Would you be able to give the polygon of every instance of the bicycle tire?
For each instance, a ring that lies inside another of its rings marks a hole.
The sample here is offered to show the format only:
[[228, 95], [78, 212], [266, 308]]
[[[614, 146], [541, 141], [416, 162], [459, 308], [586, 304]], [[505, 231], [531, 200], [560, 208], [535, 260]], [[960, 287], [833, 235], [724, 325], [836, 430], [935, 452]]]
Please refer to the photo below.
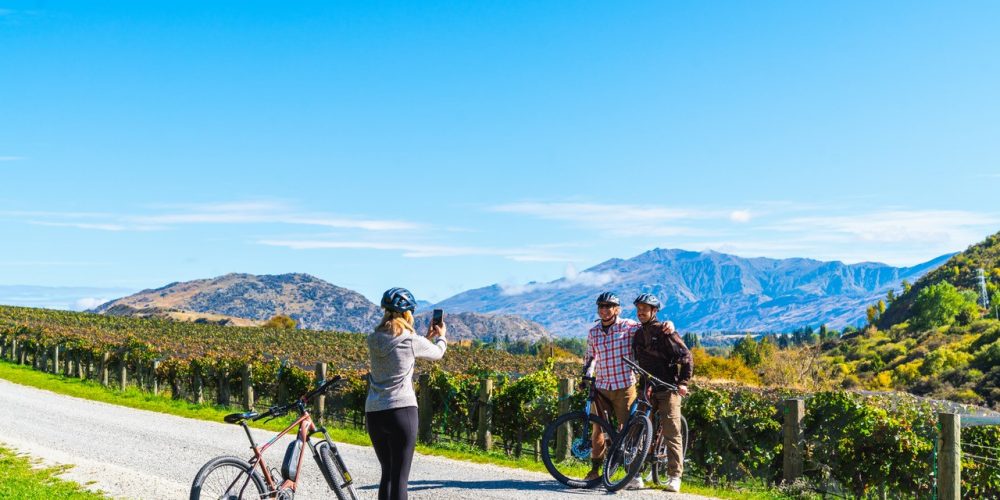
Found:
[[356, 500], [357, 496], [349, 484], [348, 487], [351, 497], [346, 494], [341, 484], [346, 482], [344, 475], [335, 459], [328, 443], [324, 441], [316, 445], [316, 447], [320, 462], [319, 465], [331, 489], [339, 500]]
[[[584, 481], [585, 477], [591, 466], [590, 458], [591, 424], [596, 424], [601, 428], [607, 442], [613, 442], [616, 436], [614, 429], [607, 421], [600, 417], [592, 414], [588, 417], [584, 411], [574, 411], [562, 415], [553, 420], [544, 430], [541, 442], [541, 458], [547, 470], [557, 481], [571, 488], [594, 488], [602, 481], [600, 476], [590, 481]], [[556, 456], [559, 446], [557, 442], [559, 427], [569, 425], [569, 448], [565, 457]]]
[[640, 473], [644, 466], [652, 443], [653, 432], [650, 420], [646, 415], [639, 414], [634, 416], [629, 421], [605, 456], [602, 477], [605, 488], [610, 492], [618, 491], [626, 486]]
[[[237, 485], [242, 475], [248, 475], [249, 482], [243, 484], [237, 496], [230, 494], [226, 498], [241, 499], [251, 499], [256, 500], [264, 497], [270, 492], [263, 479], [257, 471], [246, 461], [234, 456], [221, 456], [213, 459], [203, 465], [196, 475], [191, 487], [190, 500], [201, 500], [203, 493], [207, 494], [206, 498], [218, 499], [223, 497], [231, 489], [226, 484]], [[225, 475], [217, 476], [217, 480], [210, 480], [210, 476], [225, 467], [236, 469], [238, 472], [235, 477], [230, 478]], [[208, 486], [215, 487], [221, 485], [222, 493], [206, 491]], [[253, 484], [254, 491], [249, 495], [245, 494], [249, 484]]]
[[[666, 456], [662, 459], [654, 460], [651, 470], [652, 480], [654, 484], [665, 485], [669, 478], [667, 471], [667, 465]], [[689, 431], [687, 421], [682, 415], [681, 417], [682, 454], [681, 457], [682, 464], [686, 457], [688, 448], [689, 436]]]

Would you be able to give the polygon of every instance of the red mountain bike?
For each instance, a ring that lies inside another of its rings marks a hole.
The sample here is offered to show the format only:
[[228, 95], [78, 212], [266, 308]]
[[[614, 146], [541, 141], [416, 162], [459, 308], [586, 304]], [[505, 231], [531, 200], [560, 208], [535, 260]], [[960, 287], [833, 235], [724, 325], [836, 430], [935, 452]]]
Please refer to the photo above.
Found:
[[[243, 427], [252, 446], [254, 456], [247, 461], [234, 456], [222, 456], [212, 459], [199, 470], [192, 484], [190, 499], [223, 499], [227, 500], [248, 499], [268, 499], [291, 500], [294, 496], [304, 458], [303, 450], [307, 445], [329, 485], [339, 500], [358, 500], [351, 477], [336, 446], [323, 426], [315, 426], [306, 408], [309, 401], [334, 387], [342, 378], [338, 376], [324, 382], [297, 400], [284, 406], [273, 406], [263, 413], [251, 412], [229, 414], [223, 418], [227, 423], [238, 424]], [[280, 433], [259, 448], [251, 435], [247, 422], [283, 416], [294, 410], [298, 412], [299, 418]], [[298, 426], [297, 437], [287, 448], [280, 475], [272, 472], [264, 463], [263, 452], [296, 426]], [[323, 439], [314, 444], [309, 437], [322, 433]]]

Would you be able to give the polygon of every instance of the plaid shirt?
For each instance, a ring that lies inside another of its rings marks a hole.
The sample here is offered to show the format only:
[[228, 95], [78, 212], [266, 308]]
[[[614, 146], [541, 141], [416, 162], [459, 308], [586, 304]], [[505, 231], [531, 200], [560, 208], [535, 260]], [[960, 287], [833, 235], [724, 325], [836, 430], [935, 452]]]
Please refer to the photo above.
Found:
[[635, 377], [630, 367], [620, 360], [622, 356], [633, 359], [632, 347], [634, 335], [641, 325], [637, 322], [632, 320], [619, 318], [615, 324], [610, 326], [606, 334], [600, 323], [590, 329], [587, 342], [587, 358], [596, 360], [595, 369], [596, 386], [601, 389], [610, 390], [617, 390], [626, 388], [635, 384]]

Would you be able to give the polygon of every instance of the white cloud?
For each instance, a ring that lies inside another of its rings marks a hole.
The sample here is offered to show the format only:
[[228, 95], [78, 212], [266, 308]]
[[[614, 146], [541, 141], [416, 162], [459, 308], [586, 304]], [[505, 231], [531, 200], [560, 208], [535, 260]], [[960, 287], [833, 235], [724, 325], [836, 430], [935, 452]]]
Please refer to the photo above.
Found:
[[604, 285], [613, 281], [617, 278], [617, 274], [612, 272], [603, 272], [599, 273], [591, 272], [578, 272], [573, 264], [569, 264], [566, 268], [564, 278], [548, 283], [508, 284], [501, 285], [501, 293], [507, 296], [520, 295], [526, 293], [544, 290], [559, 289], [564, 289], [580, 285], [591, 287], [596, 287]]
[[729, 217], [733, 222], [744, 223], [749, 222], [752, 217], [750, 210], [736, 210], [731, 212]]
[[1000, 224], [1000, 219], [997, 215], [957, 210], [885, 210], [852, 215], [790, 218], [768, 228], [776, 231], [810, 233], [826, 240], [861, 243], [956, 243], [967, 244], [977, 241], [983, 228], [994, 228]]
[[414, 243], [357, 241], [300, 239], [274, 240], [258, 240], [260, 245], [282, 247], [299, 250], [338, 249], [363, 249], [401, 252], [402, 256], [410, 258], [448, 257], [471, 256], [496, 256], [523, 262], [564, 262], [576, 259], [550, 253], [540, 248], [502, 248], [467, 246], [433, 245]]
[[87, 310], [95, 308], [107, 302], [112, 299], [103, 298], [88, 297], [79, 299], [75, 303], [75, 310]]
[[152, 205], [159, 213], [144, 215], [121, 215], [91, 212], [9, 211], [0, 214], [11, 217], [28, 217], [31, 224], [106, 231], [143, 231], [164, 230], [173, 226], [195, 224], [264, 224], [297, 225], [382, 232], [397, 231], [407, 231], [422, 228], [421, 224], [404, 221], [345, 217], [319, 213], [302, 213], [280, 203], [267, 201], [249, 201], [243, 202], [191, 205]]
[[41, 221], [28, 221], [29, 224], [36, 225], [54, 227], [72, 227], [80, 229], [86, 229], [117, 232], [120, 231], [124, 231], [130, 228], [123, 225], [116, 224], [90, 223], [51, 222]]

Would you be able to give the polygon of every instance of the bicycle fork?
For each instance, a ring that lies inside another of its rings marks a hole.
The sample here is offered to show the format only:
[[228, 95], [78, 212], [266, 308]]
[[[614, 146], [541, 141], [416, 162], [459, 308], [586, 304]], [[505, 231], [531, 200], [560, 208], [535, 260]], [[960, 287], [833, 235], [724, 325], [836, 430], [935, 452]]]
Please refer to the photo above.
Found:
[[[324, 440], [328, 446], [332, 456], [336, 463], [337, 468], [341, 471], [345, 482], [340, 487], [344, 489], [348, 489], [353, 485], [353, 480], [338, 449], [324, 427], [316, 429], [323, 434]], [[327, 469], [324, 465], [316, 445], [309, 441], [309, 444], [316, 462], [323, 473], [331, 489], [335, 489], [337, 485], [337, 479], [330, 476]]]

